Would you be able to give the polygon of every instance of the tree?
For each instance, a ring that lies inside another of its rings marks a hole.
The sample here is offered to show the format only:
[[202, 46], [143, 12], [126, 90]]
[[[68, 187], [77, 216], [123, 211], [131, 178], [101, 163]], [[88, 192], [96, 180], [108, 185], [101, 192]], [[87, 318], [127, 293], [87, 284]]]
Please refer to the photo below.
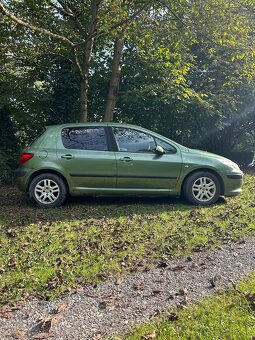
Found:
[[[143, 125], [158, 131], [180, 142], [218, 152], [225, 141], [226, 149], [248, 144], [242, 140], [253, 138], [249, 130], [252, 126], [252, 113], [245, 115], [245, 102], [252, 102], [254, 83], [254, 29], [250, 23], [254, 21], [254, 3], [248, 0], [211, 0], [203, 2], [196, 0], [189, 1], [185, 0], [131, 1], [126, 0], [98, 1], [96, 28], [91, 28], [93, 1], [82, 2], [78, 1], [25, 1], [9, 0], [2, 2], [4, 8], [20, 21], [21, 17], [25, 24], [13, 26], [13, 21], [5, 12], [4, 28], [3, 57], [8, 59], [5, 67], [3, 79], [7, 79], [5, 99], [9, 96], [8, 100], [12, 120], [15, 124], [22, 141], [28, 140], [38, 130], [39, 126], [71, 120], [78, 120], [78, 93], [77, 86], [80, 87], [80, 99], [85, 92], [86, 103], [79, 101], [89, 114], [89, 119], [100, 120], [105, 110], [105, 121], [114, 119]], [[86, 67], [87, 82], [84, 91], [81, 91], [82, 80], [79, 65], [83, 66], [85, 50], [90, 38], [89, 62]], [[47, 34], [36, 28], [48, 30]], [[88, 35], [91, 29], [95, 35]], [[227, 143], [232, 137], [236, 140]], [[26, 24], [36, 26], [32, 29]]]
[[[66, 53], [71, 53], [73, 62], [80, 76], [80, 121], [87, 121], [88, 115], [88, 95], [90, 66], [94, 43], [95, 38], [106, 36], [116, 30], [132, 21], [141, 11], [150, 6], [152, 0], [145, 0], [137, 1], [131, 0], [127, 1], [119, 0], [110, 1], [104, 0], [92, 0], [85, 3], [78, 1], [71, 2], [66, 0], [50, 1], [45, 0], [40, 2], [30, 1], [23, 4], [15, 1], [0, 2], [0, 11], [7, 19], [26, 28], [27, 32], [34, 32], [40, 35], [46, 36], [50, 39], [57, 41], [56, 50]], [[32, 15], [36, 12], [36, 18]], [[17, 12], [17, 14], [12, 13]]]

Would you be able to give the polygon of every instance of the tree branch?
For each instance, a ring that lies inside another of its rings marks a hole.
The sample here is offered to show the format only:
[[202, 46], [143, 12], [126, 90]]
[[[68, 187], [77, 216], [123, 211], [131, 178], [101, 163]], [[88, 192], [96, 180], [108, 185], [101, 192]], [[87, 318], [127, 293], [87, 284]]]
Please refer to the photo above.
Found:
[[58, 7], [56, 4], [51, 1], [49, 1], [49, 5], [55, 9], [57, 9], [55, 10], [63, 15], [69, 16], [71, 14], [67, 12], [62, 8]]
[[75, 47], [73, 49], [73, 53], [74, 57], [73, 62], [77, 69], [79, 73], [81, 78], [84, 79], [84, 74], [83, 74], [81, 65], [79, 61], [77, 51]]
[[152, 0], [149, 0], [147, 1], [136, 11], [129, 17], [125, 19], [124, 19], [117, 23], [111, 26], [111, 29], [114, 29], [119, 27], [131, 21], [145, 8], [151, 3], [152, 3]]
[[[111, 29], [115, 29], [119, 27], [123, 26], [134, 19], [145, 7], [154, 1], [152, 0], [147, 0], [143, 5], [143, 6], [136, 11], [129, 17], [115, 24], [110, 27]], [[98, 32], [97, 28], [96, 30], [92, 30], [91, 34], [88, 35], [85, 41], [76, 45], [77, 46], [81, 45], [85, 43], [85, 44], [92, 39], [97, 36], [98, 37], [100, 37], [104, 35], [104, 32]], [[101, 1], [102, 0], [99, 0], [99, 4]]]
[[165, 6], [174, 17], [179, 21], [180, 21], [183, 26], [185, 26], [185, 24], [181, 18], [172, 10], [165, 0], [159, 0], [160, 3]]
[[74, 22], [77, 27], [79, 31], [83, 38], [86, 33], [85, 27], [82, 24], [78, 18], [76, 14], [65, 2], [66, 1], [61, 0], [57, 0], [62, 7], [65, 12], [67, 16], [69, 16], [72, 21]]
[[73, 42], [64, 36], [50, 32], [50, 31], [41, 27], [36, 26], [25, 21], [17, 17], [9, 12], [0, 1], [0, 13], [1, 13], [10, 19], [14, 22], [23, 26], [31, 29], [32, 30], [40, 33], [54, 38], [64, 42], [68, 44], [73, 47], [76, 45], [74, 44], [73, 43]]

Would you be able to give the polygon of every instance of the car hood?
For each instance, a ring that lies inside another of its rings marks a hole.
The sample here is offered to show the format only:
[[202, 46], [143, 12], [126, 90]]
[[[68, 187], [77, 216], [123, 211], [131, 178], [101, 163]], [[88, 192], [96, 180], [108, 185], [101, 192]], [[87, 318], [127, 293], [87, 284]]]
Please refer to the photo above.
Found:
[[220, 159], [224, 160], [228, 160], [228, 161], [230, 160], [225, 157], [221, 156], [220, 155], [205, 151], [197, 149], [189, 149], [189, 153], [190, 153], [206, 157], [214, 158], [220, 160]]

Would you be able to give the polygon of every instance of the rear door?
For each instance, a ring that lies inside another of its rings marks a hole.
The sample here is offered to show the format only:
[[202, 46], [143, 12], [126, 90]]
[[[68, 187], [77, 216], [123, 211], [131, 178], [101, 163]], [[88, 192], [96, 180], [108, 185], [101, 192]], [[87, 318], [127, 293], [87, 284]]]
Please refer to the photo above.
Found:
[[[117, 168], [117, 189], [129, 189], [135, 192], [140, 191], [147, 191], [156, 192], [158, 191], [167, 192], [176, 186], [177, 181], [179, 177], [182, 165], [181, 152], [171, 145], [147, 133], [131, 128], [113, 127], [113, 132], [118, 148], [118, 152], [116, 152]], [[162, 155], [158, 155], [154, 152], [157, 145], [161, 145], [167, 153]]]
[[64, 170], [71, 178], [75, 190], [82, 191], [88, 189], [95, 189], [116, 188], [116, 175], [117, 171], [116, 166], [116, 160], [114, 152], [110, 150], [110, 144], [107, 132], [107, 127], [99, 126], [79, 126], [77, 127], [73, 127], [63, 128], [61, 131], [61, 137], [58, 142], [57, 152], [59, 161]]

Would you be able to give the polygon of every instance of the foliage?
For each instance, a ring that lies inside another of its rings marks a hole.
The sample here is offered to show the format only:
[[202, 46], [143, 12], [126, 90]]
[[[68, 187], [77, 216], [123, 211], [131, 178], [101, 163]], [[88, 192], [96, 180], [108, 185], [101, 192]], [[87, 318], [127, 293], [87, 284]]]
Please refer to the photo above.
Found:
[[[3, 65], [0, 76], [2, 92], [1, 101], [7, 105], [18, 141], [22, 147], [38, 133], [47, 124], [78, 121], [80, 114], [80, 95], [81, 77], [79, 66], [86, 65], [88, 120], [102, 120], [106, 105], [109, 82], [112, 74], [113, 48], [115, 40], [120, 34], [124, 40], [122, 70], [117, 103], [114, 113], [115, 121], [131, 122], [155, 130], [185, 145], [204, 149], [222, 154], [234, 150], [254, 150], [255, 141], [254, 78], [254, 26], [250, 24], [254, 19], [254, 3], [249, 0], [234, 0], [228, 3], [224, 0], [192, 1], [181, 0], [139, 1], [101, 1], [98, 10], [97, 21], [93, 33], [89, 34], [93, 15], [92, 11], [95, 1], [79, 2], [24, 1], [8, 0], [3, 3], [11, 12], [25, 19], [30, 24], [47, 29], [60, 37], [46, 35], [37, 30], [17, 24], [5, 17], [1, 23], [2, 32], [0, 64]], [[90, 40], [91, 46], [86, 64], [83, 57]], [[74, 19], [72, 13], [78, 14]]]
[[12, 182], [13, 178], [13, 171], [17, 166], [17, 160], [16, 162], [18, 148], [17, 147], [17, 142], [14, 133], [11, 121], [9, 116], [9, 112], [7, 108], [3, 106], [4, 107], [0, 107], [0, 183], [7, 183]]
[[17, 163], [16, 160], [17, 154], [14, 154], [14, 155], [9, 152], [4, 151], [0, 149], [0, 184], [3, 183], [11, 183], [13, 180], [13, 170], [17, 167]]
[[192, 253], [198, 248], [203, 249], [213, 248], [230, 241], [240, 239], [246, 236], [255, 235], [254, 187], [254, 174], [245, 176], [244, 193], [238, 197], [227, 200], [223, 200], [211, 207], [198, 207], [190, 206], [180, 200], [152, 198], [148, 199], [128, 198], [121, 200], [112, 198], [107, 200], [98, 198], [77, 198], [70, 200], [64, 206], [57, 209], [41, 210], [33, 207], [28, 199], [20, 195], [12, 188], [2, 187], [0, 191], [1, 208], [0, 215], [0, 243], [1, 251], [0, 266], [1, 270], [0, 293], [2, 302], [22, 299], [27, 293], [45, 298], [55, 297], [71, 288], [75, 288], [87, 282], [95, 282], [111, 276], [118, 276], [136, 270], [142, 270], [163, 261], [167, 262], [174, 257]]
[[[160, 28], [154, 33], [149, 32], [137, 35], [142, 42], [133, 45], [130, 55], [128, 49], [124, 59], [127, 63], [123, 67], [123, 72], [119, 110], [121, 118], [154, 128], [167, 136], [187, 145], [222, 153], [248, 144], [248, 151], [253, 148], [253, 128], [255, 119], [254, 100], [254, 86], [253, 59], [254, 49], [253, 28], [249, 24], [253, 19], [252, 5], [244, 2], [241, 10], [239, 2], [233, 1], [230, 8], [226, 2], [221, 0], [202, 3], [194, 1], [188, 10], [182, 13], [175, 10], [179, 19], [179, 24], [175, 22], [177, 35], [173, 29], [173, 23], [166, 21], [166, 28], [160, 22]], [[145, 48], [136, 49], [143, 44]]]

